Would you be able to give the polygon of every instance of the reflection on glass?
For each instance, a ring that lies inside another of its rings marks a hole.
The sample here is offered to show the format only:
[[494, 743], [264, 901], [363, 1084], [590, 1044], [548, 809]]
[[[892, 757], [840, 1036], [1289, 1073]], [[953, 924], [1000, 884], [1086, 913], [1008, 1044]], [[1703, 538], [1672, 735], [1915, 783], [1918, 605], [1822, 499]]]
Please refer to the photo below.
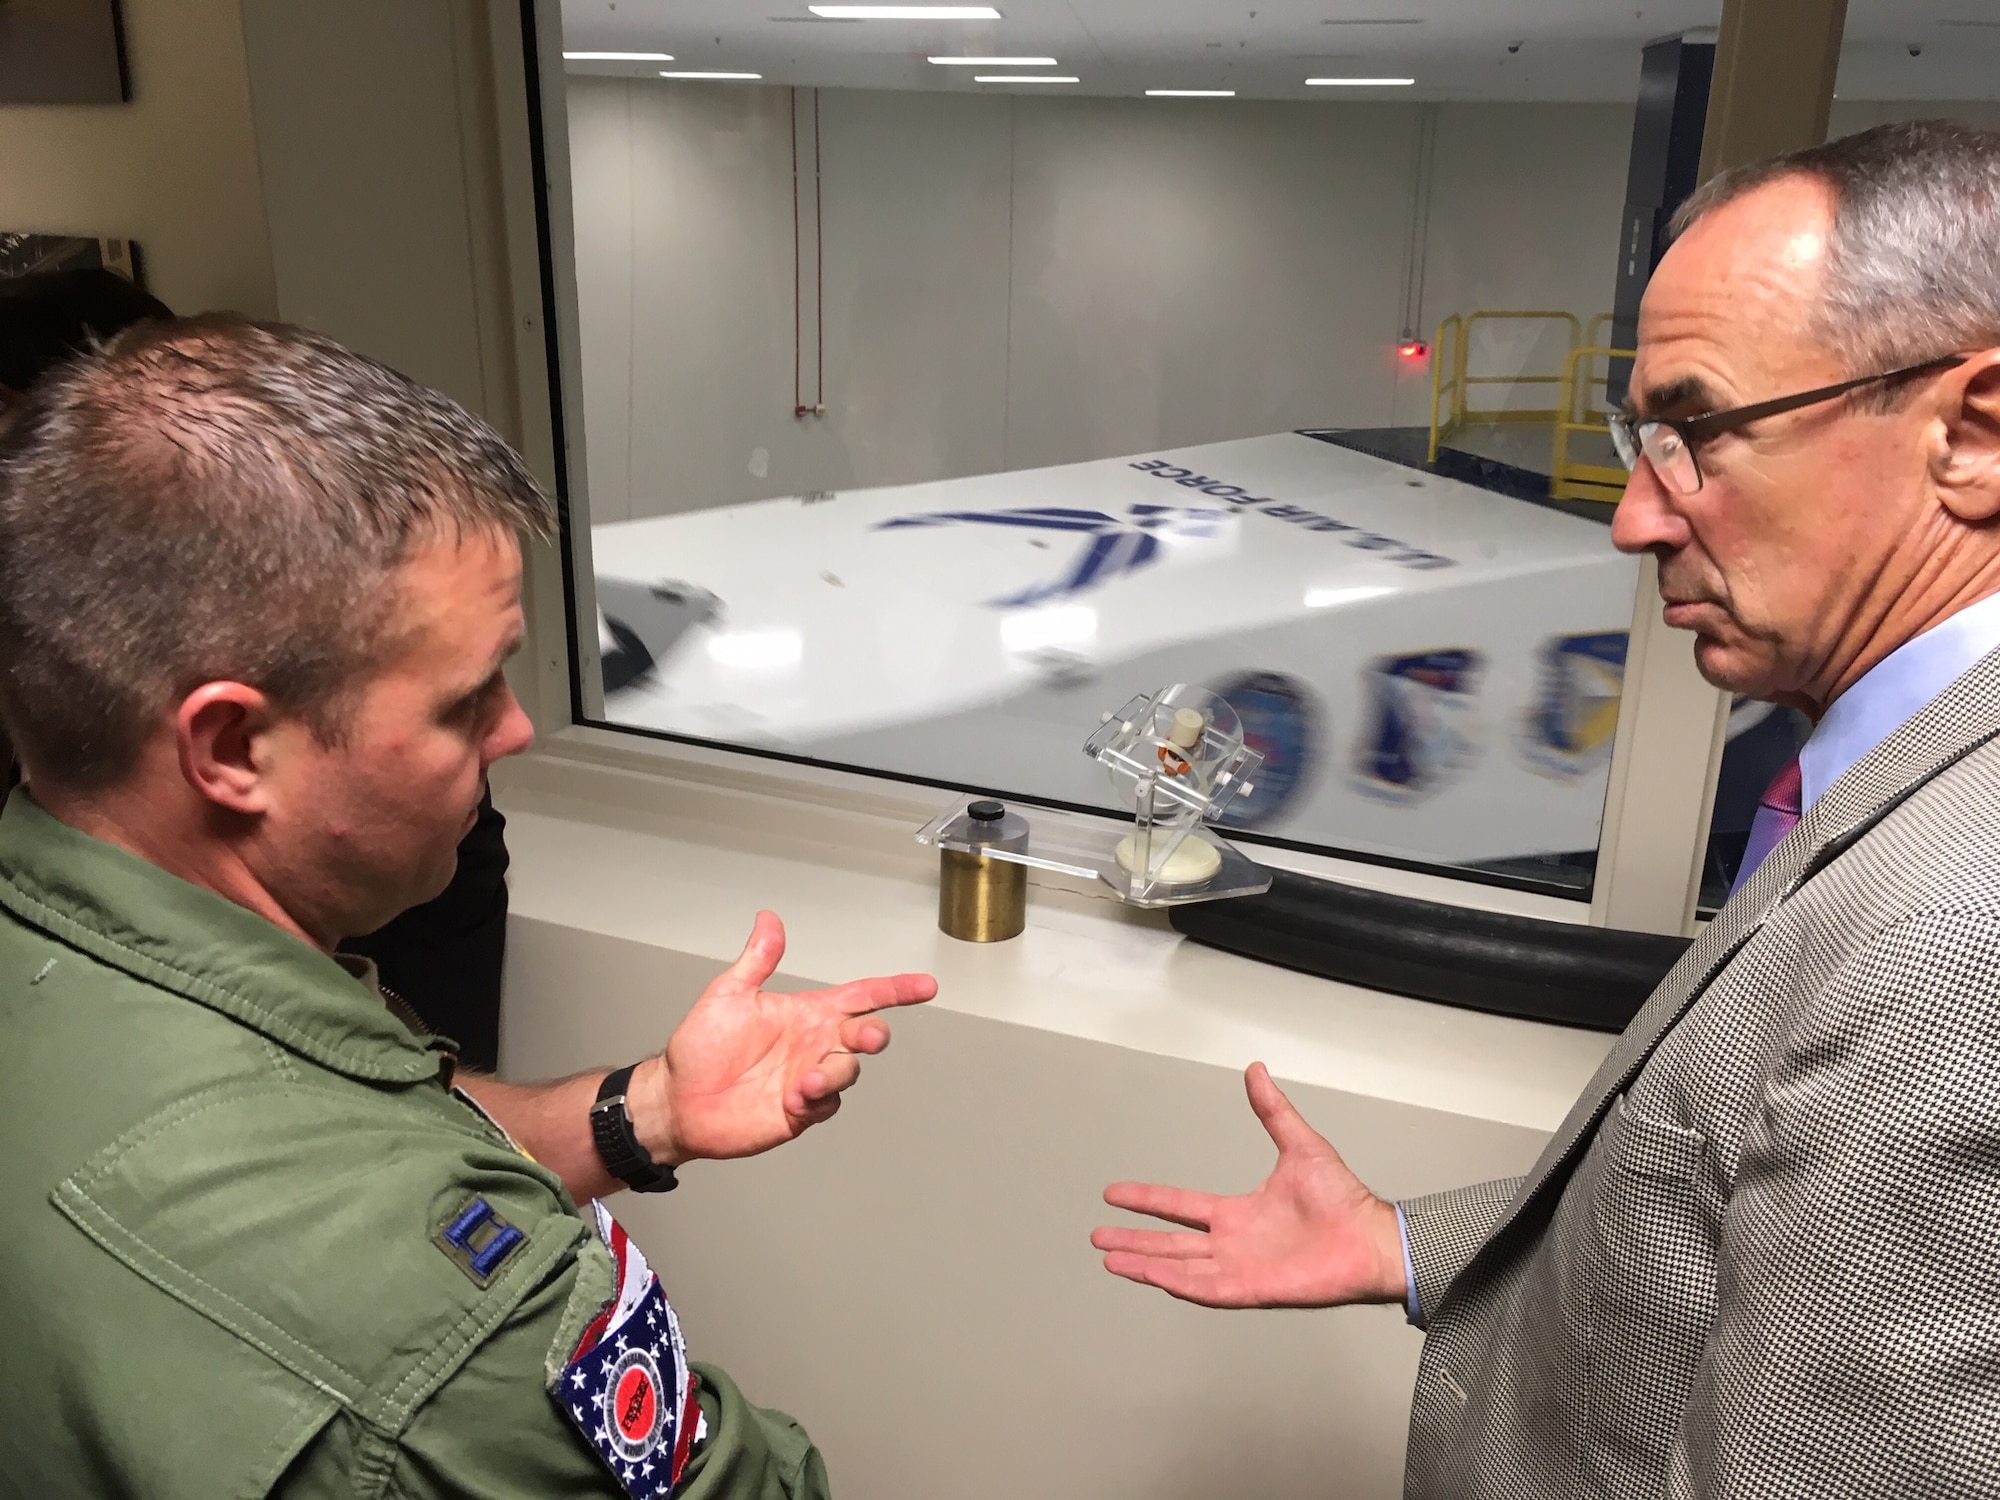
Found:
[[[1077, 750], [1103, 706], [1178, 680], [1227, 698], [1266, 764], [1227, 818], [1233, 829], [1310, 847], [1468, 869], [1584, 895], [1595, 863], [1637, 568], [1609, 546], [1611, 325], [1642, 48], [1664, 30], [1715, 24], [1720, 5], [1702, 2], [1578, 38], [1544, 35], [1513, 51], [1463, 16], [1326, 35], [1316, 14], [1216, 17], [1193, 31], [1134, 6], [1085, 34], [1065, 20], [897, 30], [894, 56], [863, 46], [865, 30], [745, 20], [721, 39], [575, 9], [566, 40], [579, 51], [649, 47], [766, 77], [765, 85], [699, 87], [580, 61], [566, 75], [584, 404], [580, 428], [606, 720], [618, 725], [1081, 807], [1110, 807], [1102, 778]], [[1080, 83], [1057, 90], [980, 83], [979, 66], [1039, 68]]]

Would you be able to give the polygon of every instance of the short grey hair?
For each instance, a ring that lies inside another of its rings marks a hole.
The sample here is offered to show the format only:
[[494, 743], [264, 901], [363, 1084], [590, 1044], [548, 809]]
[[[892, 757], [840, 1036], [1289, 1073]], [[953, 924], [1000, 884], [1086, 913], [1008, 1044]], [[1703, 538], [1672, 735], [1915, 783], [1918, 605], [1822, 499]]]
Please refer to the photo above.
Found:
[[[1669, 225], [1674, 238], [1710, 212], [1772, 182], [1800, 176], [1825, 184], [1834, 199], [1834, 222], [1813, 335], [1842, 358], [1854, 376], [1895, 369], [1940, 355], [2000, 346], [2000, 135], [1942, 119], [1890, 124], [1724, 172], [1703, 185], [1680, 208]], [[1894, 402], [1898, 392], [1866, 393], [1877, 402]]]
[[0, 715], [34, 776], [81, 792], [114, 785], [128, 776], [164, 712], [204, 681], [237, 680], [258, 688], [330, 743], [340, 739], [353, 690], [380, 658], [395, 620], [394, 573], [418, 544], [487, 530], [553, 535], [556, 510], [522, 461], [493, 429], [444, 396], [308, 330], [223, 315], [141, 324], [46, 375], [0, 431]]

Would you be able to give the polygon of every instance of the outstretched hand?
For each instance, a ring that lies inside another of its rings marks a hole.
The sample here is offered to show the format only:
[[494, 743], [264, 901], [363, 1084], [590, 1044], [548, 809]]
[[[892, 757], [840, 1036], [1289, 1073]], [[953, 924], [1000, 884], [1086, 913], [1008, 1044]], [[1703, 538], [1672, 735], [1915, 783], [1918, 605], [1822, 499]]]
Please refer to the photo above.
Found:
[[1184, 1226], [1181, 1232], [1101, 1226], [1091, 1236], [1108, 1272], [1154, 1286], [1182, 1300], [1217, 1307], [1313, 1307], [1403, 1300], [1407, 1285], [1395, 1209], [1364, 1186], [1332, 1146], [1308, 1125], [1259, 1062], [1245, 1073], [1250, 1104], [1278, 1149], [1277, 1167], [1254, 1191], [1238, 1196], [1221, 1196], [1170, 1187], [1126, 1182], [1105, 1189], [1108, 1204]]
[[861, 1055], [879, 1053], [889, 1044], [889, 1027], [875, 1011], [926, 1001], [936, 995], [936, 980], [920, 973], [862, 979], [823, 990], [783, 993], [763, 990], [785, 954], [785, 928], [775, 914], [763, 910], [739, 959], [707, 987], [669, 1040], [662, 1057], [645, 1066], [650, 1078], [634, 1077], [632, 1093], [643, 1095], [634, 1122], [656, 1163], [675, 1164], [697, 1158], [721, 1159], [755, 1155], [791, 1139], [838, 1111], [841, 1093], [858, 1079]]

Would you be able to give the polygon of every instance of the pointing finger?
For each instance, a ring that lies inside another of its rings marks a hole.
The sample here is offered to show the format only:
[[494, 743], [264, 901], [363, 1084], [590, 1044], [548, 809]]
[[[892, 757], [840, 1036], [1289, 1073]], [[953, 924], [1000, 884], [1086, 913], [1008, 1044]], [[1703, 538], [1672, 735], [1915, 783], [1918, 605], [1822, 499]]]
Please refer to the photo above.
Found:
[[937, 982], [933, 976], [920, 973], [908, 973], [892, 976], [864, 978], [835, 987], [826, 993], [846, 1015], [857, 1016], [883, 1009], [926, 1002], [937, 994]]

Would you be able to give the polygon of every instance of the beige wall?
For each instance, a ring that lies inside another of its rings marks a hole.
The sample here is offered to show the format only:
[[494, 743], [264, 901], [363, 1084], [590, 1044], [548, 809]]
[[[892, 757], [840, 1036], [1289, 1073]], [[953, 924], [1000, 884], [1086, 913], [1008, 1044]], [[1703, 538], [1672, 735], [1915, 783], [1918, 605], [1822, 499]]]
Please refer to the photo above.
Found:
[[[905, 482], [1053, 463], [1321, 424], [1427, 421], [1428, 378], [1396, 360], [1418, 120], [1416, 106], [996, 97], [834, 90], [823, 92], [828, 418], [792, 418], [793, 290], [789, 92], [572, 76], [567, 78], [592, 517], [607, 520], [830, 487]], [[1450, 105], [1439, 113], [1424, 322], [1465, 307], [1555, 305], [1590, 314], [1609, 304], [1631, 112], [1611, 105]], [[1488, 351], [1494, 366], [1553, 357], [1530, 343]]]
[[[1199, 1309], [1108, 1276], [1087, 1240], [1093, 1225], [1119, 1217], [1100, 1203], [1103, 1184], [1127, 1176], [1241, 1192], [1269, 1171], [1273, 1150], [1247, 1108], [1236, 1070], [935, 1007], [900, 1017], [892, 1050], [873, 1060], [835, 1122], [766, 1157], [688, 1167], [671, 1196], [621, 1196], [612, 1205], [668, 1285], [695, 1355], [726, 1367], [754, 1401], [791, 1411], [823, 1448], [836, 1494], [878, 1500], [1077, 1500], [1319, 1496], [1384, 1500], [1400, 1495], [1409, 1398], [1422, 1338], [1394, 1307], [1244, 1314]], [[510, 927], [503, 1068], [514, 1076], [547, 1076], [634, 1056], [673, 1026], [719, 962], [518, 914]], [[1525, 1171], [1546, 1139], [1542, 1132], [1328, 1088], [1287, 1084], [1293, 1099], [1376, 1189], [1400, 1196]], [[1101, 1008], [1107, 998], [1078, 973], [1059, 986], [1064, 1005]], [[999, 964], [1023, 956], [1011, 943], [985, 956]]]
[[127, 105], [0, 107], [0, 229], [129, 238], [140, 244], [148, 287], [178, 312], [230, 308], [270, 317], [277, 309], [270, 246], [265, 227], [238, 0], [122, 0], [134, 97]]
[[243, 0], [243, 23], [280, 314], [384, 360], [508, 426], [513, 377], [495, 126], [490, 105], [488, 7], [476, 0], [345, 0], [339, 5], [300, 5], [294, 0]]

